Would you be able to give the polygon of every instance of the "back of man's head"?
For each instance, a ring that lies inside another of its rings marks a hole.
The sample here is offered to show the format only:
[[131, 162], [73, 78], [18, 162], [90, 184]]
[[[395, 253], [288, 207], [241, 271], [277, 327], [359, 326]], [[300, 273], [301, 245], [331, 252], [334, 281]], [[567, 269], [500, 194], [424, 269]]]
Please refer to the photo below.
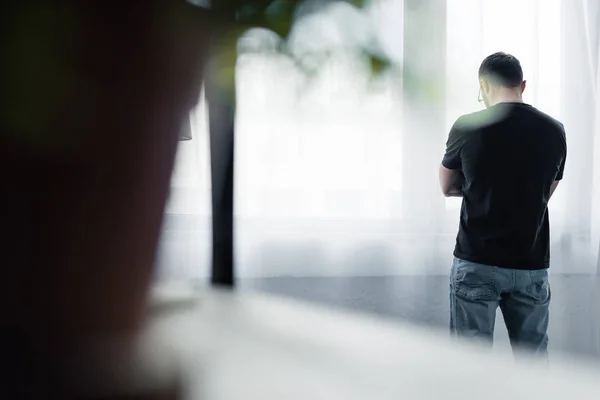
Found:
[[479, 69], [479, 79], [487, 79], [491, 84], [502, 86], [509, 88], [515, 88], [520, 86], [523, 82], [523, 72], [519, 60], [512, 55], [502, 52], [497, 52], [485, 58], [482, 63]]

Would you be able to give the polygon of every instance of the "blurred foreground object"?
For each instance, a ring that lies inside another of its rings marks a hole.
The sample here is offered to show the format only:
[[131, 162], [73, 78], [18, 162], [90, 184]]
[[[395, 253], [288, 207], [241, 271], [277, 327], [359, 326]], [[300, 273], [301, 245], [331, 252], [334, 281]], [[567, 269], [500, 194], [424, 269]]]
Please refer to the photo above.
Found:
[[[500, 355], [450, 340], [447, 335], [406, 324], [398, 324], [375, 318], [300, 303], [276, 297], [245, 293], [206, 291], [198, 294], [196, 305], [157, 315], [148, 329], [146, 341], [168, 344], [179, 351], [184, 363], [188, 400], [220, 400], [273, 399], [300, 400], [313, 399], [334, 400], [409, 399], [414, 400], [463, 399], [468, 392], [488, 400], [523, 399], [597, 399], [600, 392], [599, 370], [553, 356], [550, 367], [526, 360], [515, 362], [511, 355]], [[171, 298], [178, 298], [174, 290]]]
[[[181, 123], [198, 100], [211, 28], [203, 10], [181, 1], [152, 0], [141, 2], [72, 1], [56, 2], [5, 2], [0, 13], [2, 111], [0, 119], [0, 177], [3, 189], [0, 198], [4, 290], [0, 291], [2, 310], [0, 343], [3, 363], [0, 397], [8, 399], [37, 398], [70, 398], [72, 383], [61, 369], [70, 357], [83, 358], [77, 362], [94, 371], [94, 358], [85, 361], [85, 355], [100, 343], [117, 341], [119, 347], [130, 351], [146, 311], [147, 290], [153, 274], [155, 256]], [[83, 373], [81, 380], [94, 378]], [[116, 390], [106, 395], [119, 395]]]

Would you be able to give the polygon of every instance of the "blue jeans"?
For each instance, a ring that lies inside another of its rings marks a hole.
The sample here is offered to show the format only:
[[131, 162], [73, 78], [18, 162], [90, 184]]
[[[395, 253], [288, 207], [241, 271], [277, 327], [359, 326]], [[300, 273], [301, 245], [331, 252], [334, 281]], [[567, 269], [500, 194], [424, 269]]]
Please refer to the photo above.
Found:
[[508, 332], [511, 344], [514, 350], [523, 349], [543, 356], [547, 355], [549, 312], [551, 296], [547, 270], [519, 270], [509, 269], [475, 263], [455, 258], [452, 268], [450, 283], [450, 327], [453, 334], [459, 337], [473, 339], [481, 339], [485, 342], [492, 343], [496, 316], [496, 310], [500, 306]]

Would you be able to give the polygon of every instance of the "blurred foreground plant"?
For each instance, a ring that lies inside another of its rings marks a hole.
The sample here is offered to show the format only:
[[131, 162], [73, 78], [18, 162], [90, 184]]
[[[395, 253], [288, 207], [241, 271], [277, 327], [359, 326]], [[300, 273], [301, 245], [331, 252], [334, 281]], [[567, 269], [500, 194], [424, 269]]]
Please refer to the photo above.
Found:
[[[303, 11], [303, 16], [321, 11], [329, 5], [337, 3], [345, 3], [359, 10], [369, 5], [367, 0], [231, 0], [215, 1], [211, 9], [215, 23], [219, 25], [220, 33], [215, 39], [213, 58], [218, 70], [218, 75], [214, 76], [221, 91], [228, 96], [235, 96], [234, 84], [235, 80], [235, 67], [238, 54], [238, 40], [251, 29], [264, 29], [277, 35], [281, 39], [277, 51], [296, 60], [295, 64], [308, 73], [314, 72], [314, 68], [309, 69], [301, 58], [316, 55], [312, 54], [297, 55], [288, 48], [290, 35], [298, 18], [299, 11]], [[384, 72], [390, 65], [390, 61], [373, 47], [361, 46], [359, 50], [369, 61], [372, 75], [377, 76]], [[196, 4], [201, 4], [202, 0], [190, 1]]]

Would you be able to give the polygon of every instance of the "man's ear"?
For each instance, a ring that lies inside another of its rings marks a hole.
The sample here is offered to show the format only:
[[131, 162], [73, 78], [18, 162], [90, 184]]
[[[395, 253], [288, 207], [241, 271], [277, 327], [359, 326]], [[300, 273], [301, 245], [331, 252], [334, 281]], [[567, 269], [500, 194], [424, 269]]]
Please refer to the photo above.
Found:
[[489, 84], [487, 80], [483, 78], [481, 78], [480, 81], [480, 87], [482, 88], [482, 92], [483, 92], [487, 93], [489, 90]]
[[524, 80], [521, 85], [521, 93], [523, 93], [524, 92], [526, 88], [527, 82], [528, 81]]

